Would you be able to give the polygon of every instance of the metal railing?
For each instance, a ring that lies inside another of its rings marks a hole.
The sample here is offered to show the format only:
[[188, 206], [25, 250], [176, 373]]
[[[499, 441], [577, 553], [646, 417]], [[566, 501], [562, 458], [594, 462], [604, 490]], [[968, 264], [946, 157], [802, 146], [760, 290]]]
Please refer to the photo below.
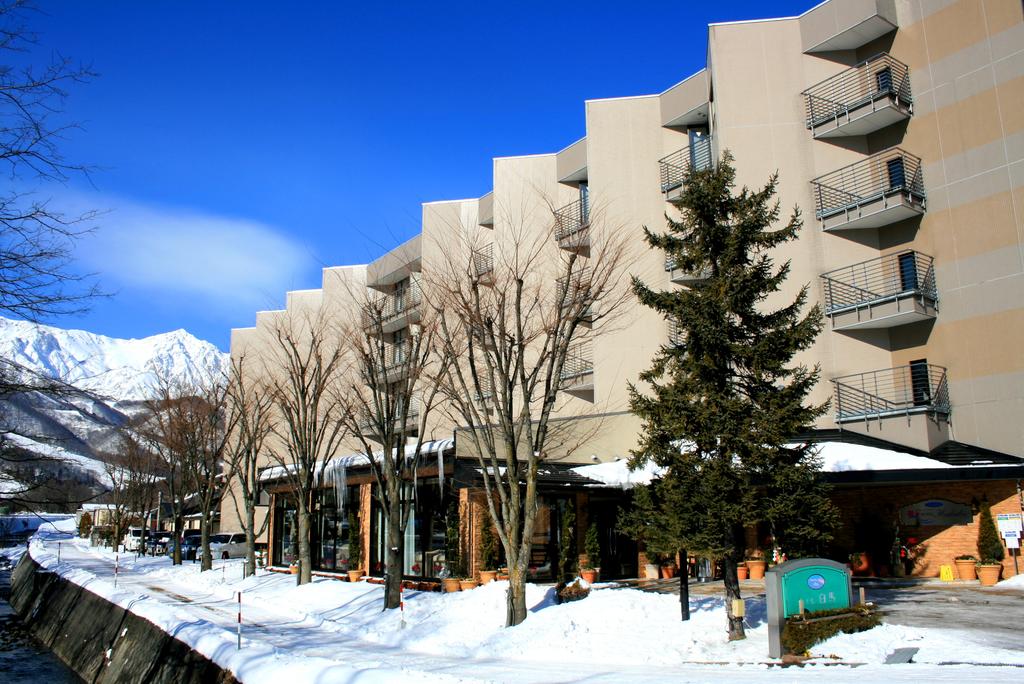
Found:
[[568, 349], [564, 364], [561, 373], [561, 380], [567, 380], [577, 378], [593, 372], [593, 365], [592, 344], [589, 340], [575, 345]]
[[914, 363], [904, 366], [845, 376], [833, 379], [836, 400], [837, 422], [863, 418], [873, 418], [923, 412], [948, 414], [950, 410], [946, 372], [946, 368], [926, 363]]
[[912, 104], [908, 66], [885, 53], [881, 53], [820, 82], [804, 91], [806, 111], [806, 126], [810, 129], [829, 121], [834, 121], [838, 124], [841, 118], [847, 116], [851, 111], [884, 99], [890, 99], [909, 108]]
[[[591, 267], [586, 267], [569, 276], [564, 276], [556, 279], [557, 294], [558, 300], [566, 313], [571, 313], [580, 302], [584, 303], [589, 299], [593, 298], [591, 275]], [[593, 317], [594, 307], [594, 302], [590, 301], [582, 317], [589, 320]]]
[[[364, 431], [364, 434], [371, 434], [379, 436], [379, 423], [378, 418], [365, 413], [359, 423], [360, 428]], [[406, 427], [418, 420], [420, 412], [420, 404], [418, 398], [412, 397], [409, 403], [408, 412], [405, 424]], [[400, 404], [395, 407], [394, 419], [396, 426], [401, 418], [402, 408]]]
[[488, 273], [492, 273], [494, 269], [494, 245], [491, 243], [472, 251], [472, 267], [474, 276], [479, 277]]
[[[683, 271], [688, 275], [696, 279], [705, 279], [711, 276], [711, 270], [710, 266], [706, 266], [694, 272], [687, 271]], [[671, 273], [678, 270], [681, 271], [683, 270], [672, 257], [666, 257], [665, 262], [665, 271]]]
[[696, 139], [693, 143], [658, 160], [661, 190], [664, 193], [681, 186], [686, 176], [692, 168], [699, 171], [711, 168], [713, 160], [710, 135], [706, 135]]
[[907, 296], [919, 296], [933, 303], [937, 302], [938, 296], [932, 257], [913, 251], [909, 251], [862, 262], [831, 271], [821, 276], [824, 288], [826, 314], [832, 314], [847, 309], [877, 304]]
[[400, 294], [395, 293], [387, 296], [386, 303], [383, 312], [383, 322], [389, 322], [394, 319], [406, 314], [422, 304], [422, 294], [418, 278], [413, 278], [409, 280], [408, 287]]
[[684, 346], [686, 339], [686, 333], [679, 321], [672, 317], [668, 322], [668, 340], [670, 346], [679, 347]]
[[412, 354], [412, 342], [403, 342], [399, 344], [386, 344], [385, 349], [385, 372], [390, 373], [405, 368], [410, 362]]
[[555, 211], [556, 231], [556, 240], [562, 240], [589, 227], [589, 202], [581, 198]]
[[926, 200], [920, 159], [898, 148], [892, 148], [822, 176], [811, 181], [814, 188], [817, 218], [821, 219], [853, 209], [861, 205], [895, 194], [900, 194], [923, 205]]

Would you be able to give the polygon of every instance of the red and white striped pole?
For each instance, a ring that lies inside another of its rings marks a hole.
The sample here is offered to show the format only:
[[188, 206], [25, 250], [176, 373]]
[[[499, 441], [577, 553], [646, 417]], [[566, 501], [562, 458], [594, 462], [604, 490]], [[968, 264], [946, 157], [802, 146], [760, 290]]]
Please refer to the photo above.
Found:
[[401, 627], [404, 629], [406, 625], [404, 617], [404, 580], [400, 584], [400, 611]]
[[237, 630], [237, 649], [240, 650], [241, 648], [241, 638], [242, 616], [242, 591], [237, 592], [238, 596]]

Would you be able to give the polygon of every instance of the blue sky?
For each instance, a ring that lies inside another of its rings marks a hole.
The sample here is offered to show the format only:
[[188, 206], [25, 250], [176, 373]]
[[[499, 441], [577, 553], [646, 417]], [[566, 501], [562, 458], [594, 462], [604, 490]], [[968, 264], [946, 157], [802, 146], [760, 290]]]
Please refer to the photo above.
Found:
[[45, 55], [51, 50], [90, 64], [100, 77], [71, 91], [67, 114], [85, 126], [62, 147], [70, 159], [100, 167], [91, 178], [44, 190], [62, 207], [104, 209], [96, 234], [79, 244], [79, 267], [98, 272], [111, 297], [96, 303], [89, 314], [52, 322], [120, 337], [139, 337], [182, 327], [226, 350], [230, 328], [253, 324], [255, 310], [282, 306], [285, 290], [318, 287], [321, 266], [366, 262], [419, 231], [420, 202], [478, 196], [490, 190], [492, 156], [553, 152], [583, 136], [585, 99], [657, 93], [704, 66], [708, 22], [797, 15], [814, 4], [813, 0], [760, 2], [425, 3], [187, 2], [44, 2], [32, 21]]

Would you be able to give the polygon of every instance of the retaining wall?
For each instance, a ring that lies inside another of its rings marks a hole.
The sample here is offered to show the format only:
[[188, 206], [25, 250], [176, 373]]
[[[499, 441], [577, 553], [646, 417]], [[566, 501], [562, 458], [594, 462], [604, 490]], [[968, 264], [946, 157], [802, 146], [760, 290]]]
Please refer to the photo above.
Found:
[[86, 589], [43, 569], [26, 553], [12, 574], [10, 603], [35, 636], [87, 682], [95, 683], [150, 682], [157, 684], [218, 683], [233, 684], [237, 681], [232, 675], [152, 623], [92, 593]]

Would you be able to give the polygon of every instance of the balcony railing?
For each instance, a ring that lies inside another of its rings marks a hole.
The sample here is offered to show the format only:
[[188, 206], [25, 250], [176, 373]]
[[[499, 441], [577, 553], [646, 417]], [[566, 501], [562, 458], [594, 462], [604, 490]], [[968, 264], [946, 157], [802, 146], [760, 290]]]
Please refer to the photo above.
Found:
[[920, 159], [898, 148], [892, 148], [812, 180], [816, 206], [816, 215], [826, 230], [838, 228], [877, 227], [924, 212], [926, 199]]
[[585, 376], [593, 373], [593, 366], [592, 343], [588, 341], [573, 346], [568, 349], [565, 361], [561, 373], [561, 379], [569, 382], [564, 382], [563, 384], [571, 385]]
[[805, 90], [806, 124], [816, 137], [829, 137], [843, 135], [865, 135], [910, 116], [912, 105], [908, 67], [884, 52], [843, 71]]
[[[359, 423], [360, 428], [366, 436], [379, 438], [384, 436], [381, 435], [380, 422], [376, 416], [364, 415], [362, 419]], [[411, 398], [404, 426], [405, 431], [418, 429], [418, 424], [420, 412], [420, 406], [418, 398]], [[396, 406], [394, 415], [396, 430], [401, 416], [402, 410], [402, 406]]]
[[670, 346], [679, 347], [683, 346], [686, 340], [686, 334], [681, 324], [673, 318], [668, 321], [668, 340]]
[[694, 140], [692, 144], [668, 155], [659, 160], [659, 169], [661, 190], [664, 194], [680, 187], [691, 168], [699, 171], [711, 168], [713, 159], [711, 145], [711, 135], [706, 135]]
[[[562, 303], [563, 310], [567, 313], [572, 313], [575, 309], [577, 302], [582, 299], [592, 297], [591, 269], [586, 267], [571, 275], [558, 278], [556, 282], [558, 300]], [[593, 320], [596, 309], [596, 303], [591, 302], [581, 317], [586, 323]]]
[[825, 302], [825, 312], [836, 323], [845, 314], [854, 314], [853, 320], [845, 321], [843, 327], [883, 327], [880, 320], [896, 325], [933, 316], [938, 298], [933, 259], [917, 252], [909, 251], [866, 261], [822, 274]]
[[556, 239], [561, 242], [575, 236], [589, 227], [589, 201], [582, 198], [558, 209], [555, 213], [556, 229]]
[[834, 378], [837, 418], [837, 422], [919, 413], [949, 414], [950, 406], [945, 368], [927, 363], [913, 363], [909, 365]]
[[710, 268], [706, 267], [692, 272], [681, 269], [672, 257], [666, 257], [665, 264], [665, 271], [670, 274], [670, 279], [673, 283], [685, 285], [689, 285], [706, 280], [711, 274]]
[[473, 275], [478, 278], [493, 273], [494, 267], [494, 245], [492, 243], [473, 250], [472, 255], [472, 265]]

